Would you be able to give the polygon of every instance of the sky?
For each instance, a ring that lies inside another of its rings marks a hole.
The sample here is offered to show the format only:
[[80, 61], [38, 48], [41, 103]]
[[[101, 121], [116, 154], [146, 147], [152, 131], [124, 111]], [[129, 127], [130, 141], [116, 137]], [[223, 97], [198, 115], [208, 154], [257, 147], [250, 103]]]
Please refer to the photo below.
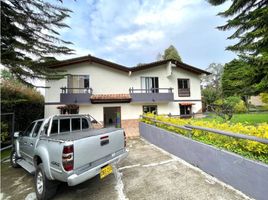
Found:
[[59, 30], [62, 38], [73, 43], [70, 47], [76, 51], [75, 55], [57, 57], [61, 60], [90, 54], [97, 57], [130, 67], [132, 67], [140, 63], [147, 63], [156, 61], [157, 55], [161, 53], [172, 44], [176, 47], [181, 57], [183, 62], [205, 70], [212, 62], [225, 64], [235, 58], [235, 54], [224, 49], [234, 42], [226, 39], [232, 32], [219, 31], [216, 27], [225, 24], [226, 19], [216, 15], [218, 12], [226, 10], [231, 2], [229, 2], [217, 7], [212, 6], [205, 0], [104, 0], [65, 0], [61, 6], [66, 7], [72, 10], [71, 17], [65, 21], [72, 28]]

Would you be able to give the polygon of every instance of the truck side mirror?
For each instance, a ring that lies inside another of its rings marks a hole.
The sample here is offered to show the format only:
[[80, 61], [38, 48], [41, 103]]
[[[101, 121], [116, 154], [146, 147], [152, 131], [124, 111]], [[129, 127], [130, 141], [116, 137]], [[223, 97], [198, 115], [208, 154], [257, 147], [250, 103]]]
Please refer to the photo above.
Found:
[[92, 119], [91, 122], [93, 124], [97, 124], [98, 122], [94, 119]]
[[24, 134], [20, 131], [14, 133], [14, 138], [17, 138], [23, 135]]

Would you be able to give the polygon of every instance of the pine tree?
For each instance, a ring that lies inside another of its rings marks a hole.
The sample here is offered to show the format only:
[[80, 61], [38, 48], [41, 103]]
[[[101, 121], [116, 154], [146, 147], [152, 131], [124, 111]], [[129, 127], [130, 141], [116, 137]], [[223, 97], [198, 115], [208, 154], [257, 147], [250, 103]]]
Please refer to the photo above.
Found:
[[47, 66], [56, 61], [54, 56], [57, 55], [71, 54], [74, 52], [65, 45], [72, 44], [59, 38], [59, 29], [69, 27], [62, 21], [69, 16], [70, 10], [59, 6], [56, 6], [42, 0], [1, 0], [1, 63], [19, 80], [24, 83], [31, 85], [30, 79], [56, 79], [61, 78], [64, 74], [60, 72], [62, 71], [49, 69]]
[[181, 62], [182, 62], [181, 58], [176, 48], [172, 45], [170, 45], [164, 52], [163, 59], [165, 60], [172, 59], [177, 60]]
[[[231, 29], [235, 29], [234, 33], [227, 39], [236, 39], [237, 43], [233, 45], [227, 47], [227, 49], [238, 53], [239, 57], [244, 58], [241, 60], [235, 60], [232, 64], [236, 63], [240, 68], [244, 61], [252, 68], [254, 76], [252, 76], [253, 87], [254, 89], [253, 93], [257, 94], [263, 91], [268, 91], [268, 0], [233, 0], [231, 6], [225, 11], [218, 14], [223, 17], [229, 18], [226, 24], [217, 28], [224, 31]], [[228, 0], [208, 0], [208, 2], [215, 6], [220, 5]], [[241, 61], [241, 64], [237, 63]]]

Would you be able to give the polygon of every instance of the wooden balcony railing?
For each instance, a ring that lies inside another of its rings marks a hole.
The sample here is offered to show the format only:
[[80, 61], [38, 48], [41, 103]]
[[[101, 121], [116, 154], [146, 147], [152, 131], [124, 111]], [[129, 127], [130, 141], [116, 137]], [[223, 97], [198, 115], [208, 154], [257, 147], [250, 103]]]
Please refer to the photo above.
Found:
[[188, 88], [184, 89], [178, 89], [178, 96], [181, 97], [190, 97], [190, 89]]

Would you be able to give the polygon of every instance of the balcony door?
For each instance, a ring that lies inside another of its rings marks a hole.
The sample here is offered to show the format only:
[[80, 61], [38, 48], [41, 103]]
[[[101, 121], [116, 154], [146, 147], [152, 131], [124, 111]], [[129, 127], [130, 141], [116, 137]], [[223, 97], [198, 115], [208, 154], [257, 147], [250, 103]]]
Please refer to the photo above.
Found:
[[142, 92], [149, 93], [157, 93], [159, 92], [158, 87], [159, 89], [159, 84], [158, 77], [141, 77], [141, 84]]
[[68, 78], [68, 93], [84, 93], [88, 92], [89, 86], [89, 75], [69, 75]]

